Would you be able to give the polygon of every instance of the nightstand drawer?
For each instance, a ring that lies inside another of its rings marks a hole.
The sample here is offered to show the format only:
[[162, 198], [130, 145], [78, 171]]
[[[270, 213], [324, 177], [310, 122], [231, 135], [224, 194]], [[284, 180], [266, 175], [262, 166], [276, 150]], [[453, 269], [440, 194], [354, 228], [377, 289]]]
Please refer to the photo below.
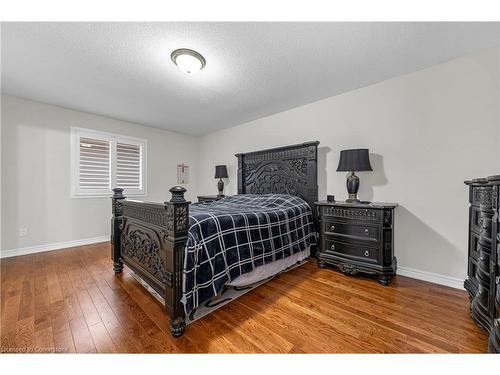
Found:
[[378, 258], [379, 253], [378, 249], [367, 246], [358, 245], [345, 243], [334, 239], [330, 236], [324, 238], [325, 243], [325, 247], [324, 251], [328, 254], [331, 254], [343, 257], [357, 260], [361, 260], [374, 263], [378, 262]]
[[369, 242], [380, 243], [380, 230], [378, 226], [362, 225], [347, 223], [336, 221], [330, 220], [326, 220], [323, 225], [324, 225], [323, 229], [324, 233], [338, 236], [340, 240], [342, 237], [348, 240], [352, 239], [356, 240], [371, 241]]
[[320, 216], [327, 218], [334, 218], [339, 219], [348, 220], [352, 222], [366, 222], [375, 224], [379, 223], [381, 219], [381, 215], [382, 211], [380, 210], [368, 208], [334, 207], [336, 206], [321, 206], [319, 212]]

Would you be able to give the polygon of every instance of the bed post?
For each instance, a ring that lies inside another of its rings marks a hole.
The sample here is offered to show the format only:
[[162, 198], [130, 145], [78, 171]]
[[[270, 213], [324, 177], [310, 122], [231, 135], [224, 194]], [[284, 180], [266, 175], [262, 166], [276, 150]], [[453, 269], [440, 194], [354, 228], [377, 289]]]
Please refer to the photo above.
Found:
[[121, 273], [123, 270], [123, 264], [120, 253], [121, 245], [121, 235], [123, 219], [123, 207], [121, 201], [126, 198], [123, 194], [124, 189], [120, 188], [114, 188], [113, 191], [114, 193], [112, 197], [112, 212], [113, 214], [111, 222], [111, 257], [113, 261], [113, 269], [115, 273]]
[[244, 155], [242, 154], [238, 154], [234, 155], [238, 158], [238, 166], [237, 179], [238, 183], [237, 188], [237, 192], [238, 194], [242, 194], [246, 193], [244, 189], [245, 184], [243, 180], [244, 179], [243, 166], [243, 159]]
[[184, 257], [189, 223], [189, 202], [185, 200], [184, 195], [186, 189], [179, 186], [174, 186], [169, 190], [172, 195], [171, 200], [165, 203], [167, 214], [167, 229], [168, 235], [167, 239], [166, 264], [166, 268], [171, 274], [171, 286], [166, 288], [165, 299], [165, 304], [171, 315], [171, 321], [170, 326], [171, 334], [175, 337], [180, 337], [184, 332], [186, 325], [184, 307], [181, 302], [182, 294], [182, 281]]

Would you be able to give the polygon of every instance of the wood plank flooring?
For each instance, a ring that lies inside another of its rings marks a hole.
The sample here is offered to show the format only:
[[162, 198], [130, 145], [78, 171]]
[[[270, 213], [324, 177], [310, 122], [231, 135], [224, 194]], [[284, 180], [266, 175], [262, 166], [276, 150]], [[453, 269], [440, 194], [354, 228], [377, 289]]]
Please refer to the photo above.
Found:
[[400, 353], [478, 353], [487, 351], [487, 335], [471, 321], [466, 292], [408, 278], [397, 276], [389, 287], [381, 287], [375, 279], [346, 276], [330, 269], [320, 269], [312, 261], [275, 279], [188, 326], [185, 335], [178, 339], [172, 338], [169, 332], [169, 320], [161, 305], [134, 280], [126, 267], [123, 274], [115, 276], [109, 256], [109, 242], [1, 260], [1, 352], [112, 353]]

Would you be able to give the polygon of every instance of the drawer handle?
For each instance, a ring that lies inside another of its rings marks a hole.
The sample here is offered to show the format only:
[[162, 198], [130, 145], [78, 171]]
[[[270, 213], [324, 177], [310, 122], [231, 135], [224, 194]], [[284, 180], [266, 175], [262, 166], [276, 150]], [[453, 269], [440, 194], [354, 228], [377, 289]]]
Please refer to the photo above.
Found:
[[367, 235], [369, 235], [369, 229], [367, 228], [365, 228], [364, 233]]
[[364, 253], [365, 257], [369, 257], [370, 254], [368, 250], [367, 249]]
[[335, 250], [335, 244], [332, 244], [331, 246], [331, 250]]
[[333, 224], [330, 228], [331, 231], [333, 232], [335, 230], [335, 226]]

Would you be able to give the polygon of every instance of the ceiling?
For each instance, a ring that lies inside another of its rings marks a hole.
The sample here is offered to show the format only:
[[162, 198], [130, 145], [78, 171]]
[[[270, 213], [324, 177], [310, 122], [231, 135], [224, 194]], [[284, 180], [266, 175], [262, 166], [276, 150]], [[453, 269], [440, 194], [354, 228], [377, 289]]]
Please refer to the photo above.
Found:
[[[2, 92], [47, 103], [192, 135], [202, 135], [220, 129], [229, 127], [420, 69], [480, 50], [499, 46], [499, 23], [411, 23], [2, 23], [1, 35]], [[183, 47], [197, 50], [207, 59], [206, 68], [194, 75], [185, 75], [170, 60], [170, 51]]]

